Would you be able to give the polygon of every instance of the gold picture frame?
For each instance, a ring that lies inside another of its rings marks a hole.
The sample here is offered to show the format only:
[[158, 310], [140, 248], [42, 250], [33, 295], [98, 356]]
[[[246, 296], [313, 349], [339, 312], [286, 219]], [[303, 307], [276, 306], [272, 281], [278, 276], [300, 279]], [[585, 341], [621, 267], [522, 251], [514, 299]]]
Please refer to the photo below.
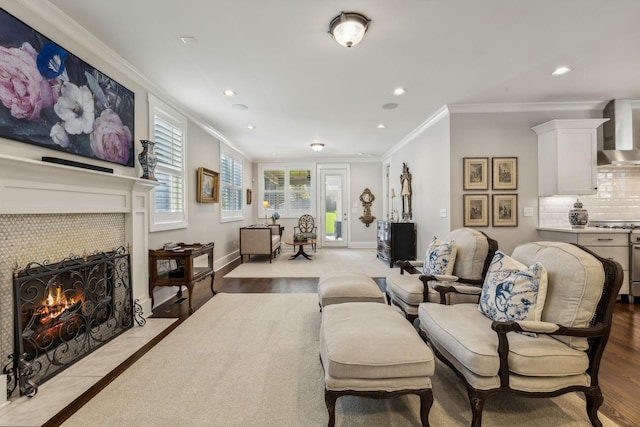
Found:
[[203, 167], [199, 167], [197, 171], [197, 190], [196, 201], [202, 203], [215, 203], [219, 201], [219, 173]]
[[472, 158], [466, 156], [463, 160], [463, 190], [488, 190], [489, 188], [488, 180], [489, 172], [489, 157]]
[[517, 157], [494, 157], [492, 160], [492, 190], [517, 190]]
[[246, 192], [246, 203], [247, 205], [251, 205], [252, 203], [252, 191], [251, 189], [247, 189]]
[[518, 219], [517, 194], [493, 194], [493, 208], [492, 223], [493, 227], [516, 227], [518, 224]]
[[468, 227], [488, 227], [489, 223], [489, 194], [463, 194], [463, 211], [464, 213], [463, 226]]

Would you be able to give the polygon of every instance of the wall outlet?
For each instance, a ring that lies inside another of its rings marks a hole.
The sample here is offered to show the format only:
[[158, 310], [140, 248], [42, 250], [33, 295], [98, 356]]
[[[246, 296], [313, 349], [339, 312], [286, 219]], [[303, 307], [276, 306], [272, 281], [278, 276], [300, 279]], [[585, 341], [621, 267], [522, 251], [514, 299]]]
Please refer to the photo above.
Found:
[[439, 216], [443, 218], [447, 217], [447, 209], [445, 208], [441, 208], [439, 211]]
[[523, 210], [523, 216], [526, 217], [532, 217], [533, 215], [533, 208], [531, 207], [524, 207]]

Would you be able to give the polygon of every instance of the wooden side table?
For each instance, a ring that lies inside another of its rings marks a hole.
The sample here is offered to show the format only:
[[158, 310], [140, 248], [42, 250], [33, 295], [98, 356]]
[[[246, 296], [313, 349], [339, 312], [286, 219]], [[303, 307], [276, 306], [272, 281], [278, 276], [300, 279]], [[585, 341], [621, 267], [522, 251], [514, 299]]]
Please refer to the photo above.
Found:
[[178, 243], [178, 248], [171, 250], [149, 250], [149, 290], [152, 300], [152, 307], [154, 302], [154, 288], [158, 286], [178, 286], [179, 290], [177, 294], [178, 299], [182, 296], [182, 286], [186, 286], [188, 290], [188, 296], [189, 314], [193, 313], [192, 302], [192, 291], [194, 284], [210, 276], [211, 280], [211, 292], [215, 295], [213, 287], [215, 272], [213, 268], [213, 259], [214, 243], [201, 244], [197, 243], [192, 244]]

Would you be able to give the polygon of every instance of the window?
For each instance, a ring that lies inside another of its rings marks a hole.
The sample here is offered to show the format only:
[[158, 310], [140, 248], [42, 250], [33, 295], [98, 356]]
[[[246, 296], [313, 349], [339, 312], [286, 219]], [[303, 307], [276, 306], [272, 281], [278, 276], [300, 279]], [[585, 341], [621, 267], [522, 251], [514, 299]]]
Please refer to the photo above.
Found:
[[261, 166], [263, 180], [262, 184], [263, 200], [269, 202], [269, 209], [278, 212], [282, 217], [296, 218], [305, 213], [313, 214], [315, 189], [312, 184], [312, 167], [308, 165], [297, 166], [267, 165]]
[[243, 202], [243, 159], [236, 153], [231, 151], [221, 144], [220, 169], [220, 188], [221, 222], [235, 221], [244, 219]]
[[187, 212], [185, 196], [186, 192], [185, 166], [186, 154], [186, 131], [187, 123], [185, 118], [170, 107], [150, 95], [149, 99], [150, 113], [150, 133], [155, 143], [155, 151], [158, 161], [155, 171], [155, 177], [164, 185], [156, 187], [152, 195], [151, 205], [155, 207], [150, 213], [151, 222], [150, 231], [156, 231], [167, 230], [187, 227]]

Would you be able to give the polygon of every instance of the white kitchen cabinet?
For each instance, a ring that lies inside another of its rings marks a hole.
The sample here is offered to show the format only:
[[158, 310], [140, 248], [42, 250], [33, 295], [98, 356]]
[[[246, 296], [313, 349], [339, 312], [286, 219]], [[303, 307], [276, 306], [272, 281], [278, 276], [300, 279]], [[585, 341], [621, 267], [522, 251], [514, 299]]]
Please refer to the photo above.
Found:
[[630, 258], [629, 231], [613, 232], [589, 232], [590, 230], [580, 230], [570, 229], [564, 230], [538, 229], [538, 234], [542, 240], [576, 243], [583, 246], [592, 251], [601, 257], [614, 260], [621, 264], [624, 274], [623, 283], [618, 295], [626, 297], [630, 294], [630, 276], [629, 272]]
[[597, 190], [597, 128], [609, 119], [565, 119], [561, 120], [553, 120], [531, 128], [538, 136], [538, 191], [540, 196], [563, 195], [576, 195], [595, 194]]

